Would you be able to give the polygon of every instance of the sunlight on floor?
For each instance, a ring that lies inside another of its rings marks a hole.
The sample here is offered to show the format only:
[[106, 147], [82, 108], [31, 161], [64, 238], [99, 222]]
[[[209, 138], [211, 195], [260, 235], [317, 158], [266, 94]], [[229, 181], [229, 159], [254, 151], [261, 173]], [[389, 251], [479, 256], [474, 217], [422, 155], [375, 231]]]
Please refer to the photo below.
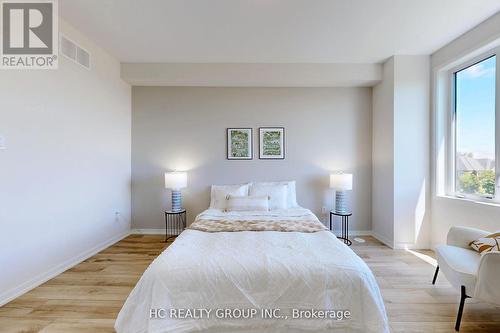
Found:
[[405, 251], [411, 254], [428, 263], [434, 266], [435, 267], [437, 266], [437, 262], [436, 259], [435, 259], [430, 256], [413, 250], [407, 249]]

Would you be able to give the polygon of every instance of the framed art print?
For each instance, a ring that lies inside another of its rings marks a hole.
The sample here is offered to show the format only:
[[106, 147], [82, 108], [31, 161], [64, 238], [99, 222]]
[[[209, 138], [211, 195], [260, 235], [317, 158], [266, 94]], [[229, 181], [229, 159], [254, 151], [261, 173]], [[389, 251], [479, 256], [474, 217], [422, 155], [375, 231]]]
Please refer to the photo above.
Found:
[[253, 158], [252, 143], [253, 137], [251, 128], [227, 128], [227, 160], [250, 160]]
[[259, 130], [259, 159], [285, 159], [285, 132], [283, 127], [260, 127]]

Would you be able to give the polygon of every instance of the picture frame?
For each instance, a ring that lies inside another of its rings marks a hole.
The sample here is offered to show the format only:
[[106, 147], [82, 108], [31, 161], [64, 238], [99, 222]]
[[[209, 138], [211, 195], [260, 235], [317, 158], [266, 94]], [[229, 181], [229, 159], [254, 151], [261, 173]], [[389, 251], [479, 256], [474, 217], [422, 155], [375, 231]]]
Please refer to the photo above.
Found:
[[259, 127], [259, 159], [285, 159], [285, 131], [284, 127]]
[[253, 132], [252, 128], [227, 128], [226, 135], [226, 140], [227, 156], [226, 156], [228, 160], [253, 160]]

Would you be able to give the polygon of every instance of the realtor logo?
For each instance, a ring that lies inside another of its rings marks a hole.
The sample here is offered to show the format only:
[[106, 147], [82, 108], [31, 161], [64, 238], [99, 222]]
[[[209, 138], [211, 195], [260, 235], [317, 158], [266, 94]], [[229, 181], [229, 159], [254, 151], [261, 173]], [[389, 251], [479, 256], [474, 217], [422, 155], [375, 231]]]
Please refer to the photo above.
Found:
[[57, 59], [58, 49], [58, 27], [57, 0], [33, 0], [29, 1], [9, 0], [5, 0], [1, 2], [1, 10], [2, 28], [1, 57], [0, 68], [5, 69], [56, 69], [58, 63]]

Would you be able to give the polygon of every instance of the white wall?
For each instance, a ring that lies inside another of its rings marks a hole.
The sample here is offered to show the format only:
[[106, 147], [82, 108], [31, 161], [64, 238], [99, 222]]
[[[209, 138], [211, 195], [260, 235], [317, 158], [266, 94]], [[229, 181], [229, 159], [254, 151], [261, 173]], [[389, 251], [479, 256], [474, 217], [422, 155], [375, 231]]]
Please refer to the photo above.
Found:
[[374, 236], [390, 246], [398, 248], [426, 248], [429, 244], [430, 231], [429, 208], [429, 56], [394, 56], [384, 64], [382, 82], [373, 88], [373, 152], [372, 159], [373, 167], [372, 224]]
[[430, 105], [430, 56], [394, 56], [395, 65], [394, 120], [394, 223], [394, 235], [395, 247], [402, 248], [408, 247], [421, 248], [428, 248], [430, 244], [430, 173], [429, 169]]
[[345, 63], [223, 63], [122, 63], [122, 78], [134, 86], [190, 86], [213, 87], [348, 87], [371, 86], [381, 80], [381, 64]]
[[372, 231], [377, 238], [393, 248], [394, 244], [394, 227], [393, 223], [394, 219], [394, 157], [394, 59], [390, 58], [383, 66], [383, 78], [381, 82], [374, 87], [372, 96], [373, 101], [372, 156]]
[[[211, 184], [228, 184], [252, 181], [297, 179], [297, 194], [299, 204], [311, 209], [321, 217], [321, 206], [333, 207], [333, 192], [328, 190], [330, 171], [343, 170], [354, 173], [354, 190], [351, 194], [354, 215], [350, 222], [351, 230], [364, 231], [371, 230], [371, 88], [210, 88], [134, 87], [132, 97], [133, 104], [132, 141], [132, 169], [133, 175], [132, 198], [133, 228], [164, 228], [163, 212], [170, 202], [169, 193], [164, 189], [163, 174], [168, 169], [188, 170], [188, 188], [183, 191], [189, 222], [209, 205], [209, 188]], [[226, 161], [226, 127], [254, 127], [254, 159], [250, 161]], [[286, 160], [259, 160], [257, 140], [259, 126], [284, 126], [286, 133]]]
[[[7, 149], [0, 151], [0, 304], [30, 289], [123, 237], [129, 231], [130, 211], [131, 87], [120, 79], [120, 66], [118, 62], [60, 19], [60, 31], [89, 51], [92, 58], [92, 70], [85, 69], [63, 57], [59, 58], [59, 70], [5, 70], [0, 73], [0, 135], [5, 136]], [[118, 210], [120, 217], [114, 217]]]
[[468, 226], [491, 231], [500, 230], [500, 206], [469, 201], [456, 198], [447, 197], [444, 192], [444, 174], [445, 138], [446, 134], [444, 120], [447, 105], [442, 101], [446, 98], [446, 85], [442, 82], [447, 78], [442, 78], [438, 70], [454, 65], [465, 57], [476, 55], [500, 44], [500, 14], [499, 12], [473, 29], [454, 40], [434, 53], [431, 57], [431, 64], [433, 76], [432, 153], [432, 200], [431, 204], [432, 218], [432, 245], [435, 246], [446, 242], [446, 236], [450, 226]]
[[480, 49], [492, 43], [498, 43], [498, 39], [500, 38], [500, 12], [499, 12], [475, 27], [439, 49], [431, 55], [431, 67], [434, 69], [444, 66], [461, 58], [475, 51], [481, 52]]

